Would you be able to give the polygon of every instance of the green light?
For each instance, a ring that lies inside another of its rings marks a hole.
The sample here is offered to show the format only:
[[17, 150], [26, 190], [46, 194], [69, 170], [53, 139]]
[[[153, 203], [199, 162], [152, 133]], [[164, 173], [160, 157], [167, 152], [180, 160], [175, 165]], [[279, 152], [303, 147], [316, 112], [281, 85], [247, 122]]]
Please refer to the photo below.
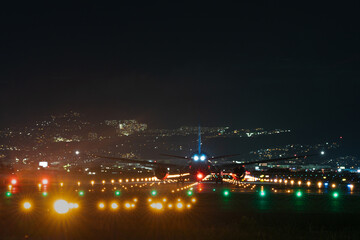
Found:
[[229, 196], [229, 194], [230, 194], [228, 190], [225, 190], [223, 193], [224, 196]]
[[158, 195], [157, 194], [157, 192], [158, 191], [155, 190], [151, 191], [151, 195], [154, 196]]
[[213, 191], [215, 192], [216, 190], [214, 187]]
[[192, 196], [193, 194], [193, 192], [192, 191], [188, 191], [187, 194], [188, 196]]
[[297, 197], [301, 197], [302, 196], [302, 192], [300, 191], [299, 190], [296, 194]]
[[79, 195], [82, 196], [84, 196], [84, 191], [79, 191]]
[[120, 191], [115, 191], [115, 195], [118, 196], [120, 196], [121, 191], [120, 193]]
[[338, 198], [339, 194], [336, 192], [334, 192], [333, 195], [334, 198]]
[[10, 192], [6, 192], [6, 196], [9, 197], [11, 197], [12, 193]]
[[47, 192], [42, 192], [42, 194], [45, 198], [48, 194]]
[[261, 191], [260, 194], [261, 197], [264, 197], [266, 195], [265, 191]]

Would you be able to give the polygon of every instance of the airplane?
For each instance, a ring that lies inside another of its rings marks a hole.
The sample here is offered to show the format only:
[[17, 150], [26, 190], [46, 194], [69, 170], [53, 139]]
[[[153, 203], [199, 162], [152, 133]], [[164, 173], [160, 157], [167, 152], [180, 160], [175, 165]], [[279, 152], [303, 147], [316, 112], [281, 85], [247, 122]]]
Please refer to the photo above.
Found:
[[183, 173], [189, 173], [191, 177], [200, 181], [210, 174], [214, 174], [216, 182], [222, 182], [222, 169], [227, 169], [232, 168], [232, 177], [238, 180], [242, 180], [245, 178], [246, 172], [245, 166], [253, 164], [265, 163], [282, 161], [294, 159], [303, 159], [314, 156], [321, 155], [325, 155], [323, 150], [320, 154], [296, 155], [279, 158], [259, 160], [257, 161], [242, 163], [231, 163], [217, 164], [213, 163], [213, 160], [227, 158], [242, 155], [238, 154], [223, 155], [210, 157], [202, 151], [201, 146], [202, 146], [201, 139], [201, 129], [199, 125], [198, 136], [198, 151], [192, 154], [190, 158], [186, 156], [182, 156], [167, 154], [159, 154], [163, 156], [180, 159], [187, 160], [187, 165], [174, 164], [170, 163], [162, 163], [155, 161], [136, 159], [131, 159], [119, 157], [103, 156], [96, 155], [94, 157], [120, 161], [127, 163], [138, 163], [147, 166], [151, 166], [154, 170], [155, 177], [160, 180], [165, 180], [169, 174], [169, 168], [176, 168], [180, 173], [180, 178]]

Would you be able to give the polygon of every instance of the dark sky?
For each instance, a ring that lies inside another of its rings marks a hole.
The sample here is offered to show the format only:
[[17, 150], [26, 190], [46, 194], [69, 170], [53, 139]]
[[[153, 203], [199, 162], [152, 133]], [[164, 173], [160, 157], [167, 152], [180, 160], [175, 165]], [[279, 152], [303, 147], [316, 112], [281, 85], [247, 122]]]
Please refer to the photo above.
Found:
[[201, 121], [203, 125], [231, 125], [237, 127], [269, 127], [290, 128], [325, 135], [350, 135], [354, 137], [360, 120], [359, 107], [360, 100], [359, 63], [360, 57], [359, 4], [338, 2], [334, 5], [288, 1], [286, 5], [273, 2], [252, 4], [232, 4], [219, 1], [208, 1], [196, 4], [180, 2], [171, 5], [153, 1], [141, 2], [128, 1], [127, 5], [105, 5], [86, 3], [79, 5], [36, 5], [32, 2], [26, 6], [18, 2], [11, 6], [3, 5], [1, 9], [0, 70], [1, 127], [22, 123], [50, 114], [73, 110], [81, 112], [94, 119], [111, 118], [134, 118], [148, 122], [155, 126], [169, 127], [190, 124], [194, 125]]

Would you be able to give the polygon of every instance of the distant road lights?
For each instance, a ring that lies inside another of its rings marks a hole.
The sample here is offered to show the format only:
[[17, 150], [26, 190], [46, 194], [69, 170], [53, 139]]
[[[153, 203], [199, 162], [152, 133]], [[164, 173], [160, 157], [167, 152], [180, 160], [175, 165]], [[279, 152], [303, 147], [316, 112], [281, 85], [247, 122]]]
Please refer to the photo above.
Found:
[[69, 209], [69, 205], [67, 201], [63, 200], [57, 200], [54, 204], [54, 209], [57, 213], [62, 214], [64, 214], [68, 212], [70, 208]]
[[200, 156], [200, 160], [203, 161], [205, 161], [206, 157], [204, 154]]
[[198, 155], [194, 155], [193, 157], [194, 161], [198, 161], [199, 160], [199, 156]]

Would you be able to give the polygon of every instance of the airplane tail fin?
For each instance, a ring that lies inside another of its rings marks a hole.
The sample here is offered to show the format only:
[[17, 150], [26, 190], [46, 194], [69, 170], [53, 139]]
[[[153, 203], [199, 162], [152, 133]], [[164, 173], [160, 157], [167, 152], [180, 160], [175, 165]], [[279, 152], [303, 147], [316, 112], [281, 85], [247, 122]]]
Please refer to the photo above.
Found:
[[198, 153], [201, 154], [201, 129], [199, 124], [198, 137]]

